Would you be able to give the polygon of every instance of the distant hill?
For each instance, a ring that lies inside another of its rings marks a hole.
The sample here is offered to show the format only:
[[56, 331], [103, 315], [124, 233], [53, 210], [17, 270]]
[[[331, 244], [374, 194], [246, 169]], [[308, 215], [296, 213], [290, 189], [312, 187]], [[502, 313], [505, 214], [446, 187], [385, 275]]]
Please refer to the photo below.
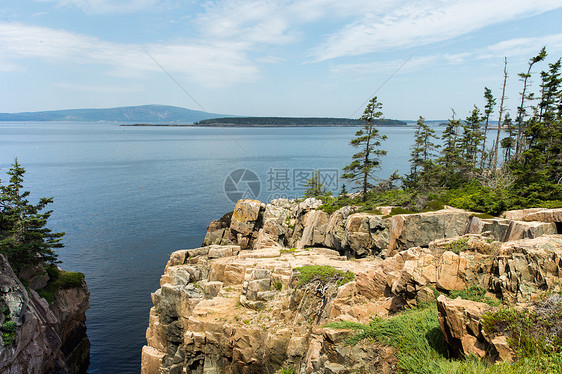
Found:
[[0, 113], [0, 121], [62, 121], [95, 122], [101, 121], [112, 122], [132, 122], [155, 123], [191, 123], [214, 117], [225, 117], [225, 115], [210, 113], [173, 106], [161, 105], [143, 105], [141, 106], [136, 106], [96, 109], [75, 109], [48, 111], [13, 113]]
[[[226, 118], [220, 118], [206, 119], [197, 122], [193, 124], [197, 126], [238, 127], [318, 127], [343, 126], [356, 127], [362, 125], [362, 121], [357, 119], [335, 118], [301, 117], [228, 117]], [[397, 120], [386, 119], [384, 120], [376, 120], [375, 123], [378, 126], [407, 126], [406, 122]]]

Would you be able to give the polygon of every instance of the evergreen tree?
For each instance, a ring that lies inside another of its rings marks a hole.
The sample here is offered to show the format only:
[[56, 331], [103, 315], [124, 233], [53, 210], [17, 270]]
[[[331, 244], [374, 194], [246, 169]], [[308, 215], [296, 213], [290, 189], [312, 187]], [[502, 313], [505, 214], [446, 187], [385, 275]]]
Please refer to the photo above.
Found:
[[360, 118], [364, 124], [363, 129], [358, 130], [355, 135], [356, 137], [349, 143], [354, 147], [361, 150], [353, 156], [353, 161], [342, 169], [346, 172], [341, 177], [352, 181], [359, 185], [363, 192], [362, 199], [366, 201], [367, 192], [373, 185], [370, 181], [374, 179], [374, 170], [380, 167], [380, 157], [385, 155], [386, 151], [380, 149], [381, 144], [387, 137], [384, 135], [381, 136], [375, 126], [375, 121], [382, 120], [383, 114], [381, 111], [382, 104], [377, 101], [376, 95], [369, 102], [363, 114]]
[[509, 113], [507, 113], [504, 122], [504, 126], [508, 134], [508, 136], [504, 138], [500, 141], [501, 148], [505, 149], [504, 150], [504, 163], [507, 163], [511, 157], [511, 153], [514, 148], [516, 144], [516, 138], [517, 133]]
[[411, 166], [410, 173], [406, 178], [405, 183], [408, 187], [425, 189], [430, 187], [428, 184], [429, 180], [428, 177], [434, 166], [432, 159], [437, 155], [436, 151], [439, 146], [435, 144], [432, 140], [437, 138], [433, 129], [425, 123], [424, 117], [420, 116], [418, 120], [415, 135], [415, 141], [412, 148], [410, 162]]
[[305, 197], [316, 197], [325, 195], [327, 192], [320, 180], [320, 175], [318, 170], [315, 170], [312, 177], [305, 183], [306, 188], [304, 193]]
[[465, 171], [472, 177], [476, 168], [477, 157], [479, 152], [479, 147], [483, 140], [484, 136], [481, 130], [481, 124], [482, 116], [478, 107], [475, 106], [470, 116], [466, 118], [463, 128], [463, 136], [459, 145], [460, 151], [463, 155], [461, 168]]
[[63, 247], [62, 240], [64, 233], [54, 233], [49, 229], [45, 227], [52, 211], [40, 212], [53, 202], [53, 198], [41, 198], [35, 206], [27, 200], [30, 191], [23, 191], [23, 178], [25, 170], [16, 159], [7, 173], [10, 177], [7, 185], [0, 184], [0, 253], [6, 256], [16, 273], [20, 271], [23, 266], [44, 263], [57, 263], [57, 255], [53, 249]]
[[516, 119], [517, 127], [517, 131], [516, 146], [515, 155], [518, 156], [522, 150], [523, 146], [522, 144], [523, 130], [524, 119], [526, 115], [525, 100], [533, 100], [533, 94], [527, 94], [528, 80], [531, 76], [531, 70], [534, 64], [544, 60], [547, 56], [545, 47], [543, 47], [539, 53], [534, 57], [529, 60], [527, 73], [519, 73], [518, 75], [523, 82], [523, 89], [520, 94], [521, 98], [521, 102], [519, 107], [517, 109], [517, 115]]
[[486, 154], [486, 146], [487, 132], [489, 123], [490, 115], [493, 113], [494, 107], [496, 104], [496, 99], [493, 97], [492, 92], [489, 88], [485, 87], [484, 96], [486, 100], [485, 108], [484, 113], [484, 127], [482, 144], [481, 157], [480, 169], [484, 169], [484, 162], [487, 157]]
[[460, 120], [455, 119], [455, 112], [453, 111], [452, 119], [449, 120], [443, 132], [442, 136], [443, 144], [441, 152], [441, 156], [438, 161], [440, 168], [440, 177], [442, 181], [442, 185], [449, 188], [455, 188], [458, 184], [458, 179], [460, 170], [459, 166], [461, 163], [461, 150], [458, 144], [458, 140], [460, 125]]

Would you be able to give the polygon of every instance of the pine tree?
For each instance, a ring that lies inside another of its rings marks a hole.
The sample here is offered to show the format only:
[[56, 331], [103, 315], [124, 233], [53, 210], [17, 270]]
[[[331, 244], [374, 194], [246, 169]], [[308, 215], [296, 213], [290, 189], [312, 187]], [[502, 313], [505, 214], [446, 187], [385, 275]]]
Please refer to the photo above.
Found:
[[381, 112], [382, 104], [377, 101], [376, 95], [369, 102], [363, 114], [360, 118], [364, 123], [363, 129], [358, 130], [355, 134], [356, 138], [352, 139], [349, 144], [361, 150], [352, 157], [353, 161], [342, 169], [346, 172], [341, 177], [352, 181], [359, 185], [363, 192], [362, 199], [366, 200], [368, 190], [374, 186], [371, 182], [374, 178], [374, 170], [380, 168], [380, 157], [385, 155], [386, 151], [380, 149], [381, 144], [387, 137], [384, 135], [380, 135], [374, 124], [377, 121], [382, 119], [383, 113]]
[[322, 183], [321, 183], [319, 171], [315, 170], [312, 177], [305, 183], [306, 188], [304, 194], [305, 197], [316, 197], [325, 195], [327, 192], [326, 187], [325, 189]]
[[518, 75], [523, 82], [523, 89], [521, 93], [521, 101], [520, 105], [517, 109], [517, 115], [516, 119], [517, 127], [517, 132], [516, 145], [515, 156], [518, 156], [521, 152], [523, 147], [522, 143], [524, 118], [526, 117], [525, 100], [531, 100], [534, 96], [527, 94], [528, 80], [531, 76], [531, 70], [534, 64], [544, 60], [547, 56], [545, 47], [543, 47], [539, 53], [534, 57], [529, 60], [527, 73], [519, 73]]
[[428, 188], [428, 178], [429, 171], [434, 167], [432, 160], [436, 155], [436, 151], [439, 146], [434, 143], [431, 139], [437, 139], [437, 137], [434, 130], [426, 124], [424, 119], [421, 115], [417, 122], [417, 126], [415, 134], [415, 142], [412, 148], [410, 162], [411, 166], [410, 173], [406, 178], [405, 182], [408, 187], [425, 189]]
[[496, 99], [493, 97], [492, 92], [489, 88], [485, 87], [484, 96], [486, 100], [485, 108], [484, 113], [485, 113], [484, 120], [485, 121], [484, 126], [482, 146], [481, 154], [481, 158], [480, 169], [484, 169], [484, 162], [487, 157], [486, 154], [486, 146], [487, 132], [489, 123], [490, 115], [493, 113], [494, 107], [496, 104]]
[[460, 125], [460, 120], [455, 119], [455, 112], [453, 111], [452, 119], [449, 120], [442, 134], [443, 146], [441, 152], [441, 156], [438, 161], [441, 168], [440, 172], [443, 186], [450, 188], [455, 188], [458, 184], [461, 160], [461, 150], [458, 144], [458, 140]]
[[508, 134], [508, 136], [504, 138], [500, 141], [500, 145], [504, 150], [504, 163], [506, 163], [510, 160], [511, 156], [511, 152], [514, 148], [516, 144], [516, 138], [517, 133], [509, 113], [507, 113], [504, 122], [504, 126]]
[[474, 171], [477, 167], [476, 165], [479, 147], [484, 138], [481, 128], [481, 124], [482, 116], [479, 108], [475, 106], [470, 116], [466, 118], [463, 128], [463, 136], [459, 146], [463, 155], [462, 164], [463, 162], [462, 168], [473, 178]]
[[40, 212], [53, 202], [53, 198], [41, 198], [35, 206], [27, 200], [30, 191], [23, 191], [23, 178], [25, 170], [16, 159], [7, 173], [10, 177], [8, 185], [0, 184], [0, 253], [5, 255], [16, 272], [20, 271], [23, 266], [44, 263], [57, 263], [57, 255], [53, 249], [63, 247], [62, 240], [64, 233], [54, 233], [49, 229], [45, 227], [52, 211]]

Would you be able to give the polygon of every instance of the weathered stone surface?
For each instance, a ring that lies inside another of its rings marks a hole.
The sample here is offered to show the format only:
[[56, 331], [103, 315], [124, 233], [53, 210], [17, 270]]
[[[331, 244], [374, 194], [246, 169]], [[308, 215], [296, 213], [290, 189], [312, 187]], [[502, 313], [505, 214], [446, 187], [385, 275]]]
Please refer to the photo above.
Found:
[[562, 222], [562, 208], [558, 208], [556, 209], [546, 209], [530, 213], [525, 218], [524, 216], [524, 221], [533, 221], [546, 222], [551, 223]]
[[[327, 322], [340, 321], [367, 323], [375, 316], [387, 317], [409, 306], [435, 301], [436, 290], [444, 294], [476, 285], [510, 305], [531, 300], [545, 290], [561, 291], [562, 235], [549, 235], [557, 223], [517, 221], [510, 219], [481, 219], [468, 212], [454, 209], [385, 218], [379, 215], [356, 212], [355, 207], [344, 207], [331, 215], [315, 209], [322, 203], [314, 198], [300, 202], [277, 200], [268, 205], [245, 201], [239, 215], [238, 223], [229, 227], [235, 246], [210, 246], [172, 253], [161, 280], [161, 288], [152, 295], [154, 305], [147, 330], [147, 345], [143, 351], [143, 372], [246, 373], [274, 373], [285, 367], [292, 367], [298, 374], [310, 373], [393, 372], [395, 357], [389, 348], [372, 343], [350, 347], [342, 343], [349, 332], [322, 328]], [[442, 296], [438, 299], [441, 325], [450, 345], [460, 354], [473, 354], [481, 358], [488, 351], [509, 361], [510, 348], [501, 337], [485, 338], [481, 332], [480, 315], [485, 305]], [[354, 281], [339, 287], [333, 282], [325, 284], [319, 278], [299, 287], [296, 268], [306, 265], [327, 265], [356, 274]], [[355, 258], [348, 262], [344, 255]]]
[[491, 272], [490, 289], [497, 293], [507, 302], [512, 303], [529, 301], [536, 297], [540, 290], [551, 290], [557, 292], [562, 291], [562, 235], [552, 235], [535, 238], [503, 243], [499, 249], [498, 254], [494, 257]]
[[329, 215], [325, 212], [318, 210], [314, 210], [305, 214], [303, 225], [304, 225], [304, 229], [301, 240], [299, 242], [299, 248], [309, 247], [314, 246], [323, 245], [326, 239], [326, 235], [329, 218]]
[[8, 315], [3, 322], [8, 319], [16, 323], [15, 339], [12, 344], [7, 344], [0, 338], [0, 368], [2, 372], [11, 374], [28, 373], [37, 374], [54, 372], [65, 373], [70, 370], [74, 373], [85, 373], [89, 362], [89, 342], [85, 334], [85, 311], [89, 307], [88, 300], [89, 293], [85, 284], [80, 287], [58, 291], [55, 297], [53, 305], [49, 304], [31, 289], [29, 294], [14, 273], [5, 258], [0, 254], [0, 309], [6, 308]]
[[351, 215], [346, 219], [345, 236], [342, 245], [343, 248], [350, 251], [355, 257], [364, 257], [371, 254], [378, 254], [387, 248], [389, 243], [390, 238], [389, 223], [388, 219], [383, 219], [382, 216], [366, 213], [356, 213]]
[[504, 212], [501, 216], [510, 220], [525, 221], [531, 221], [544, 222], [551, 223], [562, 222], [562, 208], [551, 209], [537, 208], [533, 208], [529, 209], [525, 209]]
[[465, 300], [459, 298], [452, 300], [441, 294], [437, 299], [438, 319], [446, 341], [456, 354], [457, 356], [468, 355], [474, 355], [477, 357], [484, 357], [486, 353], [485, 341], [481, 333], [482, 328], [480, 320], [482, 315], [491, 308], [487, 304]]
[[335, 212], [331, 215], [326, 229], [326, 238], [324, 242], [324, 246], [340, 251], [343, 249], [342, 243], [343, 243], [345, 239], [346, 221], [349, 215], [353, 213], [357, 210], [357, 207], [351, 206], [346, 206], [341, 208]]
[[507, 211], [503, 213], [502, 213], [501, 217], [506, 219], [511, 220], [523, 221], [525, 217], [532, 213], [543, 210], [543, 208], [530, 208], [528, 209], [524, 209]]
[[390, 229], [391, 233], [388, 251], [385, 255], [392, 255], [398, 251], [418, 246], [428, 246], [430, 242], [438, 239], [455, 237], [463, 235], [467, 229], [471, 213], [457, 210], [440, 210], [442, 211], [405, 215], [397, 215], [392, 217]]

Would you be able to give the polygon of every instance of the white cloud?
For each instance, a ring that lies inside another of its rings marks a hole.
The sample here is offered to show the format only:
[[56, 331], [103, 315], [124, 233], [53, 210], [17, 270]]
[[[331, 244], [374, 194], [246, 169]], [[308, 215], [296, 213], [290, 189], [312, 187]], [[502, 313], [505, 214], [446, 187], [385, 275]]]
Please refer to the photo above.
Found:
[[562, 52], [562, 33], [558, 34], [552, 34], [539, 37], [517, 38], [504, 41], [487, 47], [485, 51], [478, 56], [480, 58], [502, 58], [505, 56], [509, 58], [512, 57], [521, 57], [530, 58], [538, 53], [543, 46], [546, 46], [547, 52], [550, 54]]
[[392, 10], [383, 14], [372, 9], [367, 9], [363, 18], [359, 21], [352, 22], [330, 36], [327, 41], [313, 51], [316, 62], [344, 56], [357, 55], [385, 50], [393, 48], [420, 46], [457, 37], [493, 24], [537, 14], [562, 7], [562, 0], [546, 0], [539, 2], [533, 2], [526, 0], [420, 0], [416, 1], [396, 1], [395, 6]]
[[149, 72], [161, 72], [161, 68], [151, 58], [147, 52], [171, 74], [181, 74], [182, 78], [208, 86], [222, 86], [255, 79], [259, 69], [249, 62], [244, 51], [245, 47], [234, 43], [203, 43], [196, 42], [181, 44], [127, 44], [108, 42], [96, 38], [54, 29], [13, 23], [0, 23], [0, 48], [5, 56], [9, 56], [10, 60], [6, 61], [2, 66], [13, 67], [19, 59], [30, 58], [42, 59], [54, 63], [64, 63], [89, 64], [105, 66], [109, 73], [122, 77], [137, 77]]
[[375, 61], [364, 63], [340, 64], [336, 65], [331, 68], [331, 72], [337, 74], [356, 74], [364, 77], [365, 75], [377, 73], [386, 73], [390, 74], [396, 72], [402, 74], [420, 70], [442, 59], [436, 55], [434, 56], [426, 56], [414, 57], [409, 59], [382, 61]]
[[141, 90], [141, 87], [137, 86], [136, 87], [130, 86], [131, 87], [115, 86], [104, 86], [98, 85], [96, 86], [73, 83], [63, 82], [55, 83], [54, 86], [68, 90], [79, 92], [84, 92], [100, 94], [118, 93], [122, 93], [137, 92]]
[[160, 0], [122, 0], [118, 1], [110, 0], [36, 0], [40, 2], [55, 2], [58, 7], [75, 7], [80, 9], [86, 13], [92, 14], [115, 13], [129, 13], [147, 9], [156, 5]]

